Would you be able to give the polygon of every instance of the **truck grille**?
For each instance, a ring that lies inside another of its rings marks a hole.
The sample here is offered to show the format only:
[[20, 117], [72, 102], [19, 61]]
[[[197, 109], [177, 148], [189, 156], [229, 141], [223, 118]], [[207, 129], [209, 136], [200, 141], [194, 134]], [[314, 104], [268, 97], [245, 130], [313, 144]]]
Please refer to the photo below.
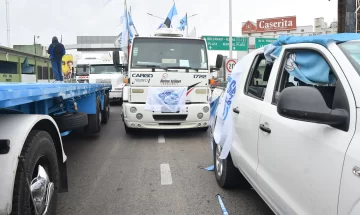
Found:
[[111, 79], [96, 79], [96, 83], [110, 83], [111, 85]]
[[165, 115], [153, 115], [154, 120], [157, 121], [185, 121], [187, 117], [187, 114], [178, 114], [174, 115], [176, 114], [170, 115], [172, 114], [169, 114]]

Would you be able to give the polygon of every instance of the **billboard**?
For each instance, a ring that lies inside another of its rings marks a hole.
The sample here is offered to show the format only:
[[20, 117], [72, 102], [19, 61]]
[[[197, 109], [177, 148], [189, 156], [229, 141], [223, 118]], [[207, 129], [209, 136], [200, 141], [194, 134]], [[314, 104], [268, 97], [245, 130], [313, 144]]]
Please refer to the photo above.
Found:
[[285, 17], [268, 18], [264, 19], [257, 19], [256, 26], [251, 21], [247, 21], [242, 27], [242, 32], [245, 33], [254, 33], [271, 32], [280, 31], [295, 30], [297, 26], [296, 23], [296, 16], [287, 16]]
[[62, 70], [64, 77], [64, 79], [70, 79], [72, 75], [73, 71], [73, 67], [74, 61], [73, 56], [69, 54], [67, 54], [63, 56], [62, 61]]

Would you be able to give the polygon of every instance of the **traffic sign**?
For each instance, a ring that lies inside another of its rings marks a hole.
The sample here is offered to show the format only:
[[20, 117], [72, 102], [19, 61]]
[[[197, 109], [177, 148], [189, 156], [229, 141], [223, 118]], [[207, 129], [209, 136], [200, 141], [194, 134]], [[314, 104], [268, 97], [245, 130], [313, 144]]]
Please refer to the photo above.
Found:
[[[208, 47], [208, 50], [222, 50], [224, 51], [229, 50], [229, 37], [225, 36], [204, 36], [201, 38], [205, 39]], [[248, 38], [246, 37], [232, 37], [232, 50], [235, 51], [247, 51], [248, 49]]]
[[226, 68], [227, 72], [231, 73], [234, 67], [235, 67], [236, 61], [233, 59], [227, 59], [226, 62]]
[[257, 49], [263, 47], [276, 41], [278, 39], [274, 38], [255, 38], [255, 48]]

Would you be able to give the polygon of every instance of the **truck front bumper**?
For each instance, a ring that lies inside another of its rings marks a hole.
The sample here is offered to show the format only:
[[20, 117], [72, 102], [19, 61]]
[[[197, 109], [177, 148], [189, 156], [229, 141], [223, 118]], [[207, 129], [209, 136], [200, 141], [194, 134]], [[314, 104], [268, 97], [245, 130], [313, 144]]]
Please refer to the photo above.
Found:
[[123, 91], [122, 90], [120, 91], [110, 91], [109, 98], [111, 100], [121, 100], [123, 95]]
[[154, 112], [145, 110], [145, 104], [135, 104], [125, 102], [127, 103], [123, 103], [122, 114], [123, 120], [126, 126], [130, 128], [145, 129], [188, 129], [208, 127], [209, 125], [210, 109], [209, 104], [192, 104], [186, 105], [186, 112], [172, 113], [168, 113]]

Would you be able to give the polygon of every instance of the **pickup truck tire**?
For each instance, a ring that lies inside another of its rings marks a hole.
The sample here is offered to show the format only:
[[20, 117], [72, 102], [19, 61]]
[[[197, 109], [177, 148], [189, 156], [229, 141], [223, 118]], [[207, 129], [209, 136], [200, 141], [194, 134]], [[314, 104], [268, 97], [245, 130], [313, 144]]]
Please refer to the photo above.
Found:
[[[242, 188], [250, 188], [250, 185], [235, 166], [234, 167], [230, 153], [229, 154], [227, 158], [222, 160], [218, 158], [220, 156], [221, 148], [215, 141], [213, 137], [213, 151], [214, 165], [214, 169], [216, 180], [219, 186], [225, 189], [233, 188], [237, 187]], [[222, 167], [222, 168], [217, 164], [221, 161]], [[218, 163], [217, 160], [218, 159]]]
[[69, 112], [62, 115], [56, 116], [53, 117], [53, 118], [58, 126], [58, 127], [61, 133], [62, 132], [73, 130], [79, 128], [83, 128], [83, 127], [88, 125], [88, 117], [86, 113], [80, 112]]
[[11, 215], [18, 215], [33, 214], [34, 210], [32, 202], [31, 203], [29, 188], [25, 177], [28, 177], [29, 183], [30, 183], [32, 179], [36, 177], [38, 172], [38, 165], [42, 166], [48, 174], [50, 181], [54, 183], [54, 192], [49, 207], [48, 214], [56, 214], [57, 191], [60, 185], [59, 176], [59, 172], [57, 155], [53, 140], [49, 134], [46, 131], [32, 130], [28, 136], [24, 144], [20, 155], [24, 161], [24, 170], [20, 160], [17, 168], [13, 192], [12, 209]]
[[88, 124], [85, 128], [85, 132], [88, 134], [95, 134], [100, 132], [101, 131], [102, 117], [102, 112], [100, 106], [100, 100], [98, 96], [96, 99], [96, 114], [88, 114]]
[[110, 117], [110, 109], [109, 94], [105, 94], [104, 99], [104, 110], [102, 110], [102, 122], [103, 124], [107, 124], [108, 121]]

